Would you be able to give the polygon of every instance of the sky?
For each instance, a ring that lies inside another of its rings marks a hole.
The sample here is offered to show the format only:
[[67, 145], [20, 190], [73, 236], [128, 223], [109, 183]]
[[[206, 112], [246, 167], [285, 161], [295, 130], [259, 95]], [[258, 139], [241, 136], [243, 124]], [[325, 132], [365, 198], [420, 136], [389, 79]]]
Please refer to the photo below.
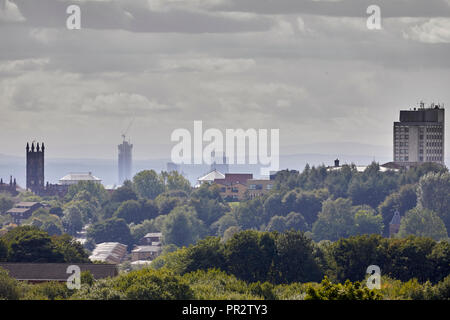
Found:
[[[168, 158], [174, 143], [169, 140], [174, 129], [185, 128], [192, 131], [194, 120], [202, 120], [204, 128], [230, 129], [247, 128], [279, 129], [281, 154], [334, 152], [330, 147], [349, 153], [368, 153], [361, 145], [374, 146], [374, 154], [392, 155], [392, 123], [398, 120], [400, 110], [417, 106], [420, 101], [450, 104], [450, 0], [105, 0], [0, 0], [0, 154], [24, 156], [26, 141], [45, 141], [47, 157], [115, 159], [122, 134], [134, 118], [127, 135], [134, 145], [135, 159]], [[365, 11], [373, 3], [381, 8], [382, 30], [368, 30], [366, 23], [369, 16]], [[67, 6], [77, 4], [81, 10], [81, 30], [66, 29]], [[446, 150], [450, 150], [448, 120]]]

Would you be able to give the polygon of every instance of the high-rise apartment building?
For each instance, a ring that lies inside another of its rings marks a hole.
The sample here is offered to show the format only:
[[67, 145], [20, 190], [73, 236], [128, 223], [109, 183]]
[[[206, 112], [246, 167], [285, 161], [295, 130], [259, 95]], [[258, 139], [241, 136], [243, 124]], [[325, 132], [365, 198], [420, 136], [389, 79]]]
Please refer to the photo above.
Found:
[[122, 144], [118, 146], [119, 153], [118, 156], [118, 173], [119, 179], [118, 184], [122, 184], [127, 180], [131, 180], [132, 178], [132, 151], [133, 145], [127, 141], [124, 140]]
[[445, 147], [445, 111], [442, 106], [433, 104], [426, 108], [422, 102], [420, 107], [409, 110], [404, 110], [400, 111], [400, 122], [394, 122], [394, 133], [393, 137], [394, 143], [394, 164], [405, 167], [413, 166], [425, 162], [434, 162], [444, 165]]

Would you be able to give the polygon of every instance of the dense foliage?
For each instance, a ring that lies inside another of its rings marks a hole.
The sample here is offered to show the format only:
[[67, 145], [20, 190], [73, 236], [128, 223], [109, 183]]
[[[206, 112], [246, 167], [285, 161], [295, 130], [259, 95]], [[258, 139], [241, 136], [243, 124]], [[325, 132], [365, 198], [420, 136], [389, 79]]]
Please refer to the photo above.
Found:
[[[374, 163], [361, 173], [352, 165], [345, 165], [338, 170], [330, 170], [324, 166], [306, 168], [301, 172], [284, 170], [276, 175], [273, 189], [265, 195], [235, 203], [222, 198], [218, 186], [205, 184], [194, 190], [183, 176], [175, 172], [142, 171], [118, 189], [108, 193], [100, 183], [84, 182], [71, 186], [66, 198], [48, 197], [41, 198], [28, 192], [21, 193], [16, 198], [0, 194], [0, 214], [19, 201], [39, 201], [46, 206], [36, 211], [18, 228], [9, 215], [0, 215], [0, 261], [21, 262], [87, 262], [89, 251], [98, 243], [111, 241], [126, 244], [131, 250], [147, 232], [163, 232], [163, 255], [152, 262], [151, 268], [122, 275], [118, 278], [92, 282], [76, 292], [67, 291], [58, 284], [30, 286], [12, 281], [4, 272], [0, 274], [0, 298], [97, 299], [188, 299], [192, 298], [299, 299], [345, 299], [349, 298], [372, 299], [449, 299], [450, 247], [448, 240], [450, 224], [450, 175], [445, 167], [429, 163], [408, 170], [381, 172], [378, 164]], [[386, 286], [375, 294], [364, 287], [367, 266], [380, 265]], [[390, 238], [390, 223], [397, 210], [402, 217], [399, 232]], [[83, 230], [88, 231], [85, 248], [73, 240]]]

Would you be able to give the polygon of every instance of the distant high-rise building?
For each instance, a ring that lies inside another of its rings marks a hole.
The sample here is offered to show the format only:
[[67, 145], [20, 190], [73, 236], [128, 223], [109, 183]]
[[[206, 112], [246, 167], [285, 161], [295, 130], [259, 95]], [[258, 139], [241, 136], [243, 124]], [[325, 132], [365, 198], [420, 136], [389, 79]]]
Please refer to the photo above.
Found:
[[119, 153], [118, 156], [118, 168], [119, 184], [123, 184], [125, 180], [131, 180], [132, 178], [132, 151], [133, 145], [130, 143], [124, 140], [122, 144], [118, 146]]
[[30, 147], [27, 142], [26, 151], [26, 189], [30, 190], [36, 194], [40, 194], [43, 189], [44, 191], [44, 155], [45, 147], [43, 142], [40, 148], [39, 143], [37, 143], [35, 148], [34, 141]]
[[394, 122], [393, 132], [394, 148], [394, 164], [403, 167], [410, 167], [425, 162], [432, 162], [444, 165], [445, 147], [445, 111], [442, 106], [433, 104], [426, 109], [422, 102], [419, 108], [415, 108], [411, 110], [404, 110], [400, 111], [400, 122]]

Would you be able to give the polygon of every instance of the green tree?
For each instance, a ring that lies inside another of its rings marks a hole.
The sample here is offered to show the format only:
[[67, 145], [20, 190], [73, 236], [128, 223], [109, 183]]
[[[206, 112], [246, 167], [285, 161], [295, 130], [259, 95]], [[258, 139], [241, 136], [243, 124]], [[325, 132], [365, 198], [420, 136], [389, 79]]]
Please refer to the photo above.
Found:
[[276, 249], [275, 238], [273, 234], [266, 232], [257, 233], [257, 231], [247, 230], [236, 234], [226, 242], [224, 251], [227, 263], [227, 270], [238, 278], [248, 282], [264, 281], [270, 277], [272, 270], [274, 258], [276, 254]]
[[429, 280], [435, 283], [439, 281], [450, 273], [450, 242], [446, 241], [439, 241], [433, 248], [431, 253], [427, 257], [430, 262], [429, 262], [433, 267], [432, 275]]
[[272, 231], [283, 232], [287, 230], [285, 217], [281, 216], [274, 216], [270, 219], [269, 223], [266, 228], [266, 231]]
[[216, 235], [221, 236], [223, 236], [225, 231], [229, 228], [234, 226], [238, 226], [238, 223], [233, 213], [232, 212], [228, 212], [215, 222], [215, 223], [210, 227], [216, 230]]
[[143, 198], [151, 199], [155, 199], [159, 194], [163, 193], [165, 189], [164, 182], [160, 176], [153, 170], [144, 170], [135, 175], [133, 179], [133, 184], [135, 188], [138, 195]]
[[126, 180], [123, 185], [112, 192], [111, 197], [111, 201], [113, 202], [117, 202], [121, 203], [130, 200], [138, 200], [138, 197], [136, 193], [133, 188], [131, 181]]
[[2, 237], [8, 248], [8, 255], [7, 262], [31, 262], [35, 263], [40, 262], [64, 262], [64, 255], [55, 248], [50, 237], [47, 233], [34, 227], [26, 226], [20, 226], [11, 230]]
[[131, 245], [133, 240], [131, 235], [130, 230], [125, 220], [121, 219], [111, 218], [95, 224], [91, 226], [88, 230], [87, 234], [88, 238], [92, 238], [97, 244], [105, 242], [118, 242], [127, 245]]
[[447, 231], [445, 225], [442, 221], [437, 214], [430, 210], [424, 209], [419, 207], [411, 210], [406, 213], [401, 222], [400, 227], [398, 234], [399, 237], [405, 237], [409, 235], [415, 235], [421, 237], [427, 237], [431, 238], [435, 240], [439, 240], [444, 239], [448, 237]]
[[223, 216], [226, 212], [231, 209], [225, 204], [221, 202], [216, 199], [200, 198], [194, 198], [190, 200], [189, 205], [195, 208], [196, 213], [198, 218], [203, 221], [206, 226], [210, 226], [211, 224], [215, 222]]
[[74, 207], [80, 212], [82, 221], [83, 224], [87, 224], [98, 220], [97, 213], [99, 205], [95, 198], [89, 199], [90, 197], [86, 191], [82, 191], [76, 195], [84, 195], [82, 194], [88, 195], [88, 199], [84, 198], [77, 198], [77, 196], [71, 201], [64, 205], [64, 214], [70, 208]]
[[288, 212], [300, 212], [303, 216], [308, 224], [308, 225], [312, 226], [317, 219], [319, 213], [322, 209], [322, 202], [326, 200], [329, 196], [329, 193], [325, 190], [321, 190], [307, 191], [303, 191], [298, 194], [292, 208], [290, 208]]
[[[378, 266], [382, 269], [383, 274], [387, 275], [392, 278], [398, 279], [402, 281], [407, 281], [413, 278], [417, 278], [419, 282], [424, 282], [433, 278], [442, 279], [442, 274], [440, 277], [436, 275], [435, 263], [429, 259], [437, 242], [429, 238], [410, 236], [408, 238], [402, 239], [383, 239], [379, 245], [379, 251], [383, 254], [384, 263]], [[444, 276], [448, 274], [448, 268], [447, 271]]]
[[285, 221], [287, 230], [303, 231], [307, 231], [309, 228], [306, 220], [302, 214], [300, 213], [295, 212], [291, 212], [285, 217]]
[[145, 220], [155, 219], [158, 216], [159, 210], [152, 200], [141, 199], [138, 201], [134, 200], [130, 200], [123, 202], [113, 215], [118, 218], [123, 219], [128, 223], [140, 223]]
[[4, 241], [0, 238], [0, 262], [6, 261], [8, 253], [8, 249], [7, 246]]
[[304, 300], [382, 300], [382, 295], [375, 290], [371, 290], [366, 287], [363, 287], [359, 282], [351, 283], [350, 281], [346, 281], [345, 284], [334, 284], [329, 281], [326, 276], [318, 287], [310, 285], [307, 290], [307, 294]]
[[76, 235], [76, 233], [82, 230], [83, 226], [83, 222], [82, 213], [79, 207], [74, 205], [70, 206], [68, 206], [64, 211], [64, 215], [62, 219], [62, 221], [65, 231], [71, 235]]
[[202, 221], [199, 220], [195, 212], [191, 207], [184, 206], [182, 207], [177, 207], [165, 218], [162, 230], [165, 244], [174, 244], [179, 247], [186, 246], [195, 242], [202, 237], [205, 232], [205, 228]]
[[20, 291], [18, 282], [14, 279], [10, 277], [9, 276], [7, 271], [2, 268], [0, 268], [0, 300], [18, 300], [20, 297]]
[[127, 299], [136, 300], [185, 300], [193, 298], [193, 293], [188, 284], [180, 277], [164, 270], [153, 270], [148, 268], [137, 271], [133, 271], [118, 277], [112, 280], [112, 284], [113, 288], [123, 293]]
[[435, 295], [435, 299], [442, 300], [450, 300], [450, 275], [449, 275], [441, 281], [436, 285], [435, 291], [436, 291]]
[[51, 238], [52, 244], [56, 251], [61, 253], [63, 256], [64, 262], [69, 263], [89, 263], [90, 261], [88, 255], [84, 249], [83, 245], [67, 234], [58, 236], [54, 236]]
[[418, 205], [434, 212], [442, 219], [447, 229], [450, 229], [450, 175], [449, 171], [444, 173], [429, 173], [420, 179], [417, 190], [418, 196]]
[[[108, 193], [102, 184], [89, 181], [80, 181], [76, 184], [70, 186], [67, 194], [65, 198], [69, 201], [73, 200], [79, 193], [85, 191], [86, 193], [82, 194], [85, 198], [87, 193], [90, 199], [96, 199], [100, 203], [104, 203], [109, 197]], [[80, 200], [80, 196], [78, 196], [78, 200]]]
[[354, 223], [354, 215], [352, 211], [352, 205], [351, 200], [347, 199], [339, 198], [335, 200], [326, 200], [323, 204], [322, 210], [319, 214], [317, 220], [314, 224], [312, 230], [315, 239], [318, 241], [326, 239], [327, 240], [335, 241], [343, 237], [347, 237], [351, 234]]
[[44, 221], [40, 228], [46, 232], [50, 235], [62, 235], [63, 231], [61, 224], [54, 221]]
[[165, 181], [167, 188], [169, 191], [180, 190], [184, 191], [188, 194], [192, 191], [192, 187], [190, 183], [185, 177], [176, 171], [172, 171], [168, 173], [165, 173]]
[[395, 192], [390, 195], [380, 204], [378, 208], [378, 212], [382, 215], [383, 219], [384, 229], [384, 236], [388, 237], [389, 233], [389, 224], [391, 221], [396, 210], [398, 210], [401, 216], [402, 216], [408, 211], [416, 207], [417, 203], [417, 195], [416, 193], [417, 185], [409, 185], [411, 184], [402, 186], [398, 192]]
[[361, 207], [356, 211], [354, 219], [354, 230], [351, 235], [374, 234], [382, 234], [383, 229], [384, 227], [383, 223], [383, 219], [381, 215], [377, 215], [373, 209], [369, 207]]
[[234, 215], [237, 221], [239, 226], [243, 229], [258, 229], [264, 221], [264, 214], [263, 203], [259, 197], [240, 204], [238, 207], [234, 208]]
[[382, 239], [380, 235], [363, 235], [359, 236], [354, 236], [349, 238], [341, 239], [331, 245], [329, 249], [330, 257], [332, 261], [328, 262], [333, 266], [333, 275], [337, 280], [342, 282], [346, 280], [355, 281], [361, 281], [365, 278], [367, 267], [371, 265], [380, 265], [385, 262], [381, 251], [379, 252], [378, 247]]
[[383, 173], [379, 171], [379, 164], [373, 163], [361, 174], [354, 174], [349, 185], [348, 193], [351, 198], [354, 205], [369, 205], [373, 208], [377, 208], [382, 201], [397, 188], [398, 183], [395, 175], [389, 172]]
[[242, 229], [238, 226], [230, 226], [230, 227], [226, 229], [223, 235], [222, 239], [225, 243], [226, 242], [232, 238], [234, 237], [234, 235], [242, 231]]
[[322, 273], [314, 258], [314, 245], [311, 239], [307, 238], [302, 232], [294, 231], [289, 231], [279, 235], [276, 239], [276, 248], [277, 256], [274, 269], [278, 272], [276, 272], [275, 280], [279, 283], [305, 282], [316, 281], [322, 278]]
[[8, 195], [3, 193], [0, 193], [0, 214], [1, 214], [7, 211], [13, 207], [14, 206], [14, 202], [11, 196]]
[[142, 210], [141, 205], [137, 200], [128, 200], [124, 202], [123, 202], [114, 214], [115, 217], [120, 219], [124, 219], [127, 223], [138, 223], [146, 219], [145, 218], [145, 217]]
[[227, 269], [226, 268], [226, 263], [224, 253], [223, 254], [224, 247], [219, 238], [215, 237], [209, 237], [205, 239], [200, 241], [196, 245], [192, 245], [187, 248], [186, 262], [186, 266], [184, 272], [186, 273], [198, 270], [206, 270], [216, 268], [223, 270]]

